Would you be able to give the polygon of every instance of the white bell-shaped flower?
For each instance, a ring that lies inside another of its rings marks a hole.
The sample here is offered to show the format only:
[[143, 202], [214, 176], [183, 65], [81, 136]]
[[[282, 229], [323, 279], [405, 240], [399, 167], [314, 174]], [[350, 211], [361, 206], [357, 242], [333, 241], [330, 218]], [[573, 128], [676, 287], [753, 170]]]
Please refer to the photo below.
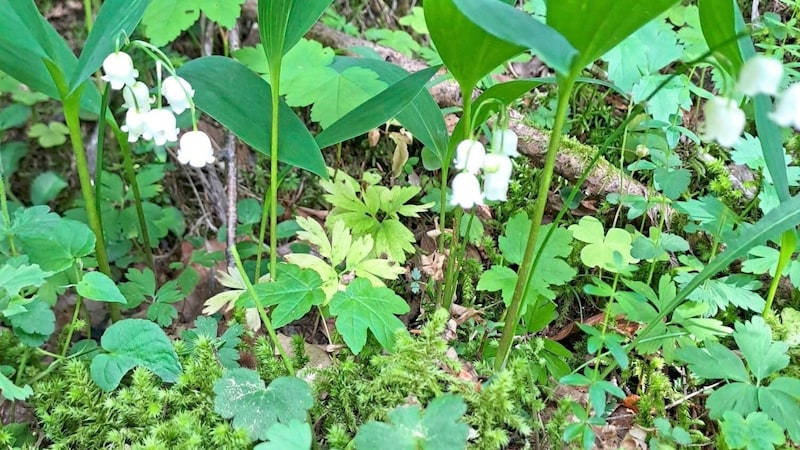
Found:
[[176, 142], [178, 139], [177, 135], [179, 130], [176, 125], [176, 119], [174, 114], [167, 109], [159, 108], [145, 113], [145, 122], [142, 137], [147, 140], [153, 140], [156, 145], [163, 145], [167, 142]]
[[119, 128], [123, 131], [128, 133], [128, 141], [132, 143], [135, 142], [147, 132], [146, 125], [146, 120], [147, 112], [140, 112], [135, 109], [129, 109], [126, 113], [125, 123]]
[[153, 99], [151, 98], [148, 86], [144, 83], [140, 81], [137, 81], [131, 85], [126, 85], [123, 89], [123, 97], [125, 101], [122, 107], [129, 109], [129, 110], [134, 109], [140, 112], [146, 112], [150, 110]]
[[484, 183], [483, 196], [486, 200], [503, 201], [507, 201], [507, 193], [513, 168], [512, 162], [509, 156], [491, 153], [486, 155], [484, 169]]
[[168, 100], [171, 108], [176, 114], [181, 114], [182, 112], [190, 107], [190, 99], [194, 96], [194, 91], [189, 82], [182, 78], [177, 76], [169, 76], [163, 80], [161, 90], [162, 95]]
[[745, 114], [732, 99], [717, 97], [713, 97], [705, 103], [703, 110], [705, 118], [701, 130], [704, 139], [708, 141], [716, 141], [721, 147], [731, 147], [738, 140], [744, 129], [746, 121]]
[[477, 174], [481, 169], [483, 165], [483, 160], [486, 154], [486, 151], [482, 143], [474, 140], [465, 140], [460, 142], [456, 148], [455, 168], [459, 170], [465, 170], [473, 174]]
[[132, 58], [126, 53], [121, 51], [109, 54], [103, 62], [102, 67], [105, 74], [100, 78], [110, 84], [112, 90], [119, 90], [125, 85], [133, 85], [139, 75], [138, 70], [134, 69]]
[[789, 126], [800, 130], [800, 83], [794, 83], [781, 93], [776, 102], [775, 111], [768, 116], [776, 123], [781, 126]]
[[456, 175], [452, 181], [452, 191], [450, 199], [450, 204], [454, 206], [458, 205], [465, 209], [469, 209], [477, 205], [483, 205], [483, 197], [482, 199], [480, 184], [476, 175], [467, 171], [463, 171]]
[[511, 157], [520, 156], [517, 150], [518, 144], [518, 137], [516, 133], [509, 129], [495, 129], [492, 136], [492, 152], [499, 153]]
[[182, 164], [188, 164], [193, 167], [200, 168], [215, 161], [213, 149], [209, 138], [206, 133], [199, 131], [189, 131], [181, 136], [179, 148], [177, 152], [177, 159]]
[[736, 89], [744, 95], [753, 96], [761, 93], [769, 95], [776, 95], [783, 75], [783, 65], [779, 60], [763, 55], [756, 55], [745, 62], [740, 72]]

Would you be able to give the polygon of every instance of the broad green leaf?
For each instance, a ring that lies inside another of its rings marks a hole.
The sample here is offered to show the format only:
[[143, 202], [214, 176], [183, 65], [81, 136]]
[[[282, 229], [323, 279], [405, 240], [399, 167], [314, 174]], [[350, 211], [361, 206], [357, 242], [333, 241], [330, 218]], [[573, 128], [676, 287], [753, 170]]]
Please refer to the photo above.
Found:
[[572, 64], [575, 69], [581, 69], [597, 59], [644, 25], [671, 7], [678, 0], [652, 0], [644, 3], [638, 0], [549, 0], [547, 4], [547, 24], [554, 28], [564, 36], [579, 53]]
[[480, 291], [487, 291], [491, 292], [498, 291], [502, 291], [501, 295], [503, 300], [506, 305], [510, 304], [514, 291], [517, 280], [517, 273], [508, 267], [496, 265], [482, 273], [478, 283], [475, 288]]
[[572, 61], [577, 52], [564, 36], [554, 29], [520, 10], [512, 6], [497, 0], [453, 0], [459, 11], [480, 27], [484, 31], [505, 42], [529, 49], [545, 63], [561, 75], [567, 74], [570, 70]]
[[7, 179], [16, 172], [19, 167], [19, 162], [28, 154], [28, 147], [25, 143], [17, 141], [13, 141], [1, 144], [0, 145], [0, 173]]
[[[706, 404], [709, 411], [709, 416], [713, 419], [719, 419], [727, 411], [735, 411], [743, 415], [745, 415], [757, 410], [759, 403], [758, 397], [759, 393], [759, 388], [748, 382], [734, 382], [725, 385], [715, 390], [707, 399]], [[713, 364], [717, 361], [710, 360], [705, 364]]]
[[198, 0], [197, 4], [208, 18], [223, 27], [228, 29], [232, 28], [241, 13], [241, 6], [247, 0]]
[[419, 53], [422, 48], [420, 45], [410, 34], [403, 30], [374, 29], [365, 30], [364, 37], [369, 40], [375, 42], [380, 45], [394, 49], [410, 58], [414, 56], [414, 53]]
[[[411, 132], [415, 139], [420, 140], [436, 157], [440, 164], [445, 160], [449, 137], [442, 113], [436, 102], [427, 90], [423, 90], [409, 105], [398, 114], [396, 118], [401, 125]], [[333, 67], [342, 70], [352, 66], [364, 67], [377, 73], [382, 81], [391, 84], [396, 83], [409, 75], [406, 71], [395, 65], [382, 60], [345, 57], [337, 56], [334, 61]], [[436, 168], [429, 167], [429, 171], [442, 167], [440, 165]]]
[[778, 424], [770, 420], [769, 416], [762, 412], [751, 412], [746, 419], [739, 413], [732, 411], [726, 411], [720, 424], [722, 435], [728, 445], [733, 449], [762, 450], [773, 450], [775, 445], [781, 445], [785, 443], [784, 431]]
[[124, 319], [112, 325], [106, 330], [101, 339], [101, 346], [107, 353], [96, 355], [92, 361], [90, 370], [92, 378], [99, 387], [107, 392], [116, 388], [125, 374], [136, 366], [143, 366], [158, 376], [165, 382], [176, 382], [182, 370], [177, 356], [168, 337], [160, 327], [151, 321], [142, 319]]
[[88, 299], [102, 302], [115, 303], [120, 303], [125, 304], [127, 301], [120, 291], [116, 284], [106, 275], [100, 272], [90, 272], [83, 275], [82, 279], [77, 284], [76, 289], [78, 294]]
[[[0, 70], [26, 85], [31, 89], [45, 94], [51, 98], [59, 100], [60, 96], [49, 72], [43, 63], [43, 59], [50, 59], [65, 73], [70, 73], [77, 65], [77, 59], [61, 36], [42, 16], [33, 0], [0, 0], [0, 21], [3, 25], [3, 31], [0, 35]], [[97, 115], [100, 109], [100, 94], [96, 86], [87, 79], [81, 99], [81, 109]], [[19, 62], [26, 61], [25, 65]]]
[[78, 86], [89, 80], [92, 74], [98, 70], [107, 56], [121, 46], [124, 41], [130, 37], [141, 19], [151, 0], [129, 0], [125, 1], [111, 1], [103, 2], [98, 12], [90, 33], [85, 42], [76, 66], [69, 76], [69, 91], [73, 92]]
[[[258, 301], [264, 306], [278, 305], [272, 311], [273, 326], [277, 328], [301, 318], [310, 311], [312, 307], [321, 304], [325, 299], [325, 295], [322, 289], [322, 281], [319, 275], [314, 270], [305, 270], [293, 264], [279, 264], [276, 268], [274, 280], [267, 283], [262, 283], [255, 285]], [[243, 293], [238, 304], [247, 308], [251, 308], [255, 306], [249, 294]]]
[[[269, 105], [270, 93], [270, 86], [254, 73], [236, 61], [218, 56], [210, 56], [193, 60], [182, 66], [177, 73], [190, 82], [196, 91], [194, 99], [198, 107], [233, 132], [241, 139], [258, 151], [266, 155], [270, 155], [270, 120], [271, 114]], [[289, 107], [281, 102], [279, 126], [281, 131], [279, 137], [279, 160], [323, 177], [327, 177], [324, 160], [318, 146], [305, 126]]]
[[45, 342], [55, 330], [55, 315], [52, 309], [48, 304], [41, 300], [36, 299], [24, 306], [25, 312], [12, 315], [9, 319], [13, 328], [15, 333], [19, 334], [20, 331], [27, 335], [28, 343], [32, 340], [37, 341], [39, 346]]
[[259, 31], [264, 50], [271, 67], [278, 67], [279, 61], [302, 37], [320, 17], [333, 0], [258, 0], [258, 15]]
[[45, 171], [36, 176], [31, 186], [31, 202], [35, 205], [39, 205], [46, 204], [55, 198], [68, 184], [61, 176], [51, 171]]
[[462, 87], [470, 92], [480, 79], [487, 75], [494, 69], [512, 57], [524, 51], [524, 47], [512, 44], [491, 35], [475, 24], [457, 8], [453, 0], [428, 0], [423, 4], [426, 23], [432, 40], [445, 65]]
[[1, 372], [0, 373], [0, 394], [6, 399], [10, 401], [24, 400], [34, 393], [32, 389], [28, 384], [22, 387], [18, 387]]
[[38, 287], [44, 284], [46, 278], [53, 273], [43, 271], [38, 264], [24, 264], [17, 267], [7, 262], [0, 266], [0, 289], [5, 290], [10, 297], [17, 296], [22, 289], [29, 286]]
[[357, 278], [348, 285], [347, 289], [336, 293], [330, 304], [330, 313], [336, 317], [336, 327], [353, 353], [358, 354], [366, 343], [368, 329], [383, 347], [390, 350], [393, 346], [394, 333], [399, 329], [405, 329], [404, 325], [394, 314], [406, 314], [409, 310], [408, 304], [391, 290], [385, 287], [374, 287], [367, 279]]
[[89, 255], [94, 249], [96, 238], [93, 232], [85, 223], [67, 219], [60, 219], [58, 226], [51, 230], [46, 236], [25, 239], [25, 250], [31, 261], [40, 265], [43, 269], [54, 272], [58, 272], [71, 267], [75, 260]]
[[0, 131], [4, 131], [13, 128], [18, 128], [25, 124], [31, 116], [31, 108], [25, 105], [17, 103], [12, 104], [0, 109]]
[[269, 439], [271, 427], [278, 423], [289, 424], [294, 421], [305, 422], [307, 411], [313, 404], [311, 389], [305, 381], [294, 377], [282, 377], [274, 379], [267, 388], [257, 371], [242, 368], [228, 369], [214, 385], [213, 390], [215, 394], [214, 410], [224, 418], [231, 419], [234, 427], [246, 429], [252, 441]]
[[321, 148], [333, 145], [359, 135], [386, 122], [394, 117], [404, 109], [422, 90], [429, 79], [438, 70], [439, 66], [435, 66], [413, 74], [390, 86], [354, 109], [323, 130], [315, 139]]
[[151, 3], [144, 13], [142, 20], [146, 34], [152, 44], [158, 47], [162, 47], [178, 37], [180, 33], [193, 25], [198, 19], [200, 15], [200, 11], [199, 6], [195, 0], [158, 0]]
[[743, 363], [736, 354], [718, 342], [706, 340], [704, 349], [692, 346], [682, 347], [676, 351], [677, 358], [689, 364], [689, 369], [698, 376], [707, 379], [729, 379], [744, 382], [749, 382], [749, 375]]
[[585, 216], [576, 224], [571, 225], [569, 229], [573, 234], [574, 238], [588, 244], [582, 250], [580, 255], [583, 263], [590, 267], [597, 267], [607, 270], [616, 271], [615, 255], [621, 256], [622, 264], [632, 264], [639, 261], [631, 255], [632, 245], [632, 235], [623, 229], [613, 228], [606, 234], [599, 220], [591, 216]]
[[758, 394], [759, 406], [769, 417], [786, 430], [791, 438], [795, 442], [800, 441], [800, 421], [797, 420], [800, 415], [800, 381], [794, 378], [781, 377], [772, 381], [769, 386], [763, 386], [759, 387]]
[[178, 318], [178, 312], [173, 305], [161, 303], [151, 303], [147, 309], [147, 318], [163, 327], [167, 327], [171, 325], [174, 319]]
[[280, 423], [273, 424], [267, 431], [265, 436], [268, 441], [255, 446], [253, 450], [307, 450], [311, 449], [312, 441], [311, 429], [309, 425], [298, 420], [291, 420], [288, 424]]
[[754, 316], [751, 320], [743, 323], [737, 321], [733, 336], [748, 365], [749, 369], [753, 374], [758, 382], [787, 367], [789, 363], [789, 357], [787, 353], [789, 347], [785, 342], [772, 342], [772, 331], [761, 316]]
[[354, 440], [357, 450], [381, 450], [389, 448], [397, 450], [413, 450], [423, 448], [427, 450], [453, 450], [466, 448], [466, 443], [469, 432], [469, 426], [459, 420], [466, 411], [466, 405], [462, 399], [451, 394], [447, 394], [436, 398], [429, 403], [423, 415], [418, 405], [401, 406], [388, 413], [388, 423], [372, 421], [361, 426]]
[[[729, 67], [732, 74], [738, 74], [744, 60], [740, 51], [740, 46], [747, 46], [747, 37], [736, 38], [736, 16], [739, 12], [734, 0], [698, 0], [698, 11], [702, 33], [705, 38], [708, 48], [712, 49], [717, 55], [717, 60]], [[752, 42], [749, 45], [752, 49]]]
[[521, 264], [523, 257], [528, 236], [530, 231], [531, 222], [524, 211], [516, 214], [506, 222], [506, 226], [504, 234], [498, 238], [498, 245], [505, 259], [509, 262], [515, 264]]

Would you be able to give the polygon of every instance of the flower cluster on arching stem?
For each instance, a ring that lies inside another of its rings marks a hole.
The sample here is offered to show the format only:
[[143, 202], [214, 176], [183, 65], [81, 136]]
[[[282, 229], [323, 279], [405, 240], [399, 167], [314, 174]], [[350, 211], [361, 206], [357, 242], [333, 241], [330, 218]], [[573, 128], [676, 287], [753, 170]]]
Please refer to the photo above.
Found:
[[[506, 201], [513, 166], [511, 157], [520, 155], [517, 151], [518, 137], [511, 129], [496, 129], [493, 133], [491, 143], [490, 152], [487, 152], [483, 144], [476, 140], [468, 139], [460, 142], [456, 148], [455, 168], [462, 171], [452, 179], [450, 203], [453, 206], [457, 205], [465, 209], [484, 204], [484, 201]], [[482, 189], [478, 175], [483, 172], [483, 185]]]
[[[179, 76], [171, 75], [161, 80], [158, 100], [151, 95], [151, 89], [144, 82], [137, 80], [139, 73], [134, 67], [132, 57], [123, 51], [116, 51], [105, 58], [102, 66], [104, 74], [101, 79], [109, 83], [112, 90], [122, 90], [124, 102], [123, 106], [126, 110], [125, 122], [121, 130], [128, 133], [128, 141], [132, 143], [140, 140], [150, 141], [159, 146], [172, 142], [178, 142], [178, 130], [176, 115], [190, 108], [193, 114], [192, 101], [195, 92], [189, 82]], [[215, 161], [214, 152], [209, 138], [204, 132], [196, 130], [196, 121], [193, 115], [194, 130], [186, 132], [181, 136], [177, 153], [177, 158], [180, 163], [200, 168]], [[164, 107], [159, 101], [163, 98], [169, 102], [169, 107]], [[161, 76], [161, 62], [157, 60], [158, 78]]]
[[[740, 71], [735, 90], [740, 94], [751, 97], [762, 94], [776, 97], [775, 110], [768, 115], [775, 123], [781, 126], [800, 129], [800, 83], [794, 83], [781, 93], [779, 89], [784, 70], [783, 64], [776, 59], [763, 55], [756, 55], [745, 62]], [[715, 96], [708, 100], [703, 108], [705, 118], [701, 130], [704, 139], [708, 141], [714, 141], [723, 147], [730, 147], [736, 143], [744, 130], [746, 123], [745, 113], [741, 110], [737, 102], [730, 98]]]

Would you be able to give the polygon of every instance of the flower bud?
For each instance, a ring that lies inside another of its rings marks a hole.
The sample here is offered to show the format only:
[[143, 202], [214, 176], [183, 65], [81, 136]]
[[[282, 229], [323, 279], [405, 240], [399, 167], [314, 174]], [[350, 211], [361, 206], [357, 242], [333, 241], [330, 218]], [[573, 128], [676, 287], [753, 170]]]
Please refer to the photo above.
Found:
[[123, 97], [125, 101], [122, 107], [129, 109], [134, 109], [140, 112], [146, 112], [150, 110], [150, 105], [153, 99], [150, 97], [149, 88], [142, 81], [137, 81], [131, 85], [126, 85], [123, 89]]
[[776, 102], [775, 111], [769, 114], [769, 117], [776, 123], [781, 126], [790, 126], [800, 130], [800, 83], [794, 83], [781, 93]]
[[470, 173], [477, 174], [483, 166], [483, 161], [486, 154], [485, 148], [480, 142], [473, 140], [462, 140], [456, 148], [455, 168], [459, 170], [465, 170]]
[[492, 152], [499, 153], [511, 157], [520, 156], [517, 150], [518, 142], [518, 137], [516, 133], [509, 129], [505, 129], [501, 130], [495, 129], [492, 138]]
[[752, 96], [761, 93], [769, 95], [776, 95], [783, 75], [783, 64], [776, 59], [762, 55], [756, 55], [745, 62], [740, 72], [737, 86], [737, 90], [745, 95]]
[[712, 141], [716, 141], [721, 147], [729, 147], [736, 143], [743, 131], [745, 126], [746, 120], [744, 113], [733, 100], [719, 97], [713, 97], [705, 103], [703, 110], [705, 116], [701, 131], [705, 140]]
[[203, 131], [189, 131], [180, 138], [180, 146], [177, 153], [177, 159], [182, 164], [188, 164], [193, 167], [200, 168], [215, 161], [213, 149], [209, 137]]
[[183, 78], [176, 76], [171, 76], [163, 79], [161, 90], [162, 95], [168, 100], [171, 108], [176, 114], [180, 114], [185, 110], [190, 107], [190, 99], [194, 96], [194, 91], [190, 84]]
[[486, 200], [507, 201], [507, 193], [510, 182], [510, 178], [513, 168], [511, 160], [508, 156], [491, 153], [486, 156], [484, 170], [484, 183], [483, 196]]
[[463, 171], [456, 175], [452, 181], [452, 191], [450, 201], [450, 205], [458, 205], [465, 209], [469, 209], [477, 205], [483, 205], [483, 199], [481, 193], [480, 183], [475, 175], [467, 171]]
[[111, 89], [115, 90], [119, 90], [125, 85], [133, 85], [139, 73], [133, 66], [133, 62], [130, 56], [126, 53], [121, 51], [109, 54], [103, 62], [102, 67], [105, 74], [101, 79], [111, 84]]

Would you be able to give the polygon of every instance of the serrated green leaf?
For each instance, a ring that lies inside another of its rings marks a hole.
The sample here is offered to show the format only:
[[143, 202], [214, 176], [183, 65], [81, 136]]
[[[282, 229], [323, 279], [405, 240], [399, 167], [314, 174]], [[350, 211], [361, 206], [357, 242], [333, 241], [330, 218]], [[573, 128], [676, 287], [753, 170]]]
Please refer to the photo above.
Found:
[[51, 171], [45, 171], [36, 176], [31, 186], [31, 202], [35, 205], [41, 205], [46, 204], [55, 198], [68, 184], [61, 176]]
[[[278, 264], [274, 277], [274, 281], [255, 285], [255, 290], [259, 301], [264, 306], [278, 305], [272, 311], [273, 326], [277, 328], [301, 318], [311, 310], [312, 306], [320, 305], [325, 299], [325, 295], [322, 289], [322, 280], [316, 271], [303, 269], [293, 264]], [[252, 298], [245, 292], [242, 296], [244, 300], [240, 300], [240, 305], [249, 308], [254, 306]]]
[[447, 394], [436, 398], [429, 403], [423, 416], [418, 405], [403, 406], [393, 409], [388, 415], [388, 423], [378, 422], [369, 422], [361, 426], [354, 440], [356, 448], [360, 450], [380, 450], [388, 448], [399, 450], [412, 450], [422, 448], [429, 450], [449, 450], [462, 449], [466, 447], [466, 441], [469, 434], [469, 427], [458, 419], [466, 412], [466, 406], [462, 398]]
[[330, 304], [330, 313], [336, 317], [336, 328], [342, 336], [350, 349], [357, 355], [366, 343], [368, 329], [385, 348], [390, 350], [393, 346], [394, 331], [406, 328], [394, 314], [406, 314], [409, 310], [408, 304], [391, 290], [384, 287], [375, 287], [367, 280], [358, 278], [349, 284], [346, 290], [337, 292]]
[[527, 239], [530, 231], [531, 222], [524, 211], [516, 214], [507, 221], [504, 234], [498, 238], [498, 245], [505, 259], [513, 264], [521, 264]]
[[145, 367], [166, 382], [175, 382], [182, 371], [178, 358], [169, 339], [161, 328], [153, 322], [142, 319], [124, 319], [112, 325], [106, 330], [101, 339], [101, 346], [107, 353], [96, 355], [91, 364], [91, 377], [100, 388], [107, 392], [116, 388], [124, 375], [133, 368], [139, 366]]
[[654, 172], [654, 180], [657, 184], [657, 188], [661, 190], [667, 198], [674, 200], [678, 199], [688, 187], [691, 181], [691, 173], [686, 169], [676, 169], [656, 168]]
[[711, 341], [705, 341], [705, 348], [700, 348], [692, 346], [682, 347], [676, 351], [677, 358], [689, 364], [689, 368], [698, 376], [707, 379], [730, 379], [743, 382], [749, 382], [750, 380], [748, 373], [744, 365], [737, 355], [720, 343]]
[[739, 413], [732, 411], [726, 411], [720, 424], [722, 435], [727, 443], [732, 449], [763, 450], [773, 450], [775, 445], [785, 444], [783, 429], [762, 412], [751, 412], [746, 419]]
[[178, 312], [173, 305], [161, 303], [153, 303], [147, 307], [147, 317], [148, 319], [157, 323], [161, 326], [166, 328], [172, 324], [173, 320], [178, 317]]
[[142, 22], [145, 28], [145, 33], [149, 39], [150, 43], [158, 47], [162, 47], [175, 39], [184, 31], [190, 27], [198, 20], [200, 13], [200, 8], [196, 1], [190, 0], [159, 0], [151, 2], [145, 11]]
[[292, 420], [288, 424], [280, 423], [275, 423], [267, 430], [266, 435], [267, 442], [261, 443], [254, 447], [254, 450], [310, 450], [312, 443], [312, 439], [311, 430], [309, 425], [298, 420]]
[[114, 282], [106, 275], [100, 272], [90, 272], [83, 275], [82, 279], [77, 283], [76, 288], [78, 294], [88, 299], [102, 302], [115, 303], [128, 303]]
[[34, 393], [32, 389], [28, 384], [22, 387], [17, 386], [2, 373], [0, 373], [0, 392], [4, 398], [10, 401], [24, 400]]
[[640, 261], [631, 255], [632, 245], [632, 237], [627, 231], [617, 228], [609, 229], [607, 235], [604, 231], [603, 226], [598, 219], [590, 216], [584, 216], [577, 224], [573, 224], [569, 228], [575, 239], [588, 243], [581, 251], [581, 259], [584, 264], [590, 267], [596, 267], [615, 272], [617, 271], [617, 265], [615, 261], [615, 255], [620, 255], [622, 264], [633, 264]]
[[[706, 404], [709, 411], [709, 416], [713, 419], [720, 419], [725, 411], [735, 411], [745, 415], [757, 410], [759, 402], [758, 400], [759, 388], [748, 382], [735, 382], [724, 385], [720, 388], [715, 390], [708, 398]], [[714, 364], [716, 361], [707, 361], [707, 364]]]
[[748, 259], [742, 263], [742, 271], [747, 273], [760, 274], [768, 274], [773, 277], [777, 268], [778, 259], [780, 252], [776, 249], [765, 246], [756, 246], [748, 252]]
[[213, 390], [215, 394], [214, 410], [224, 418], [233, 420], [233, 426], [247, 430], [251, 440], [264, 440], [268, 438], [270, 428], [277, 423], [305, 422], [306, 412], [313, 404], [311, 390], [306, 382], [294, 377], [280, 377], [272, 381], [268, 388], [255, 371], [241, 368], [227, 370], [214, 385]]
[[800, 395], [797, 389], [800, 388], [800, 380], [792, 378], [780, 377], [771, 382], [769, 386], [760, 386], [758, 389], [758, 399], [760, 408], [763, 411], [780, 426], [787, 430], [791, 439], [796, 442], [800, 440], [800, 422], [797, 421], [800, 416]]
[[44, 284], [45, 280], [51, 273], [43, 271], [38, 264], [20, 264], [18, 267], [7, 262], [0, 267], [0, 289], [4, 289], [11, 298], [17, 296], [22, 289], [29, 286], [38, 287]]
[[502, 298], [505, 304], [509, 304], [514, 291], [517, 280], [517, 273], [511, 269], [504, 266], [495, 265], [483, 272], [476, 287], [480, 291], [487, 291], [491, 292], [498, 291], [502, 291]]
[[761, 316], [754, 316], [751, 320], [743, 323], [737, 321], [733, 336], [748, 364], [748, 368], [758, 382], [787, 367], [789, 363], [788, 346], [785, 342], [772, 342], [772, 331]]
[[25, 251], [32, 262], [38, 264], [46, 271], [59, 272], [68, 268], [78, 259], [87, 256], [93, 251], [96, 240], [95, 235], [85, 223], [67, 219], [59, 219], [59, 225], [50, 231], [46, 237], [38, 237], [25, 239]]
[[247, 0], [198, 0], [197, 4], [202, 10], [208, 18], [223, 27], [228, 29], [232, 28], [241, 13], [241, 5]]
[[45, 341], [55, 330], [55, 315], [49, 305], [38, 299], [34, 299], [33, 301], [25, 305], [24, 304], [25, 312], [15, 314], [9, 317], [12, 327], [17, 331], [22, 331], [30, 335], [36, 335], [41, 336]]

